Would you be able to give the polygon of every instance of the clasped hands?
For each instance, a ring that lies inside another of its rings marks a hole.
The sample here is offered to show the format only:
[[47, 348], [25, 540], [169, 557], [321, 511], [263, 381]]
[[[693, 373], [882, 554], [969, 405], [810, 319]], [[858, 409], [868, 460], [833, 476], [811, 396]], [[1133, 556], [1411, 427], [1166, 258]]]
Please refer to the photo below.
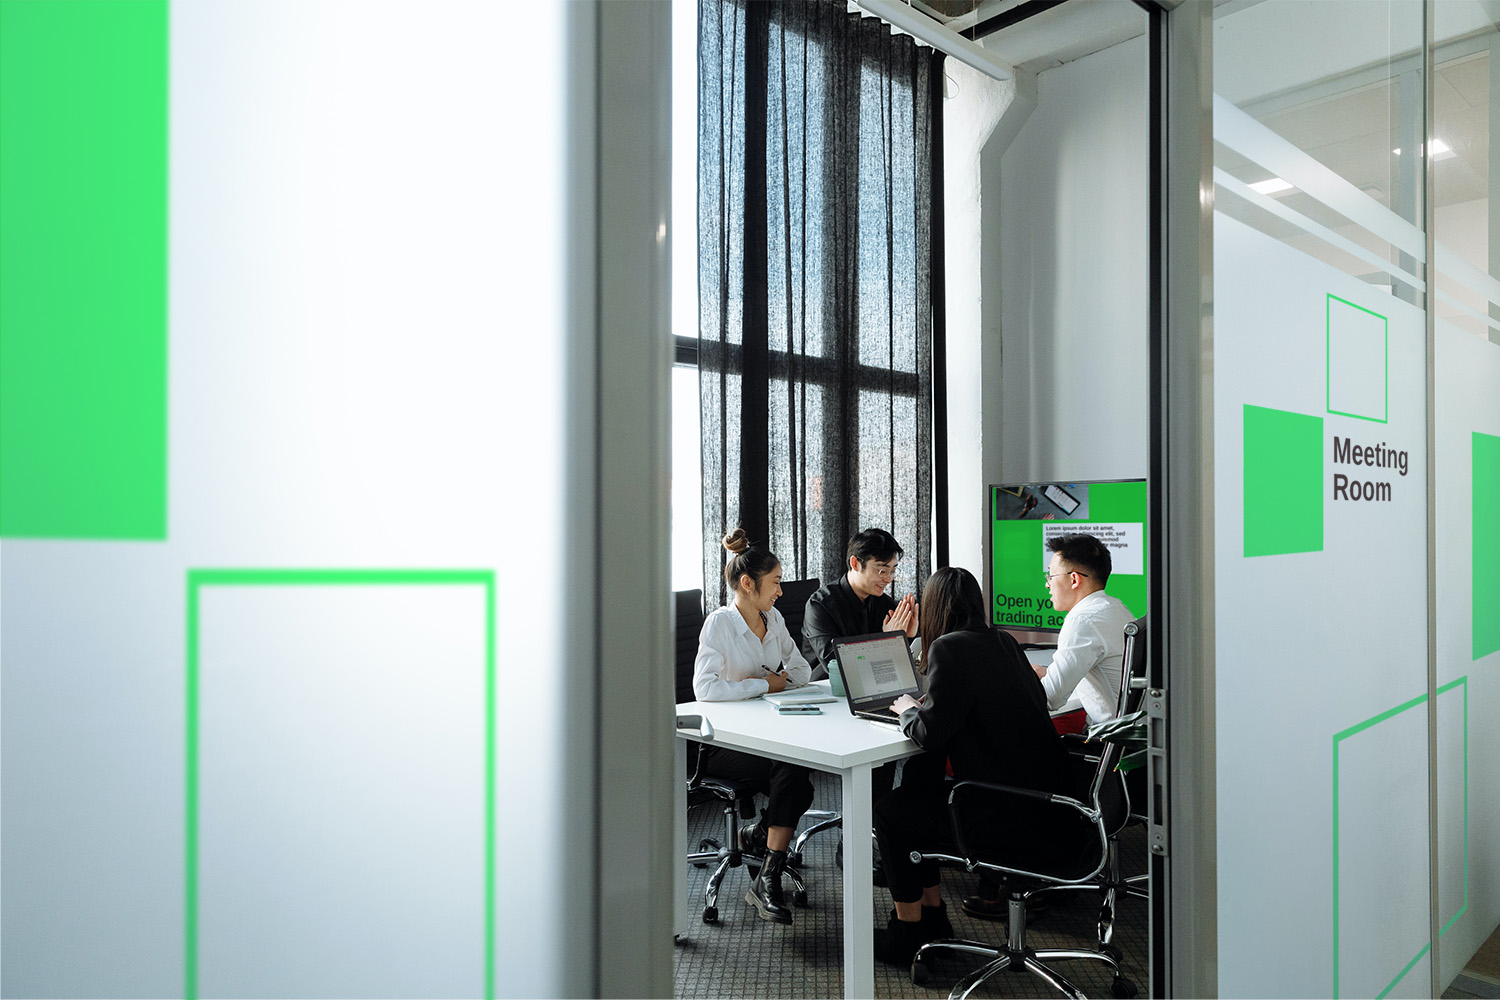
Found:
[[918, 626], [918, 615], [919, 607], [913, 595], [909, 593], [898, 601], [897, 606], [888, 613], [883, 623], [883, 631], [903, 631], [909, 639], [916, 637]]

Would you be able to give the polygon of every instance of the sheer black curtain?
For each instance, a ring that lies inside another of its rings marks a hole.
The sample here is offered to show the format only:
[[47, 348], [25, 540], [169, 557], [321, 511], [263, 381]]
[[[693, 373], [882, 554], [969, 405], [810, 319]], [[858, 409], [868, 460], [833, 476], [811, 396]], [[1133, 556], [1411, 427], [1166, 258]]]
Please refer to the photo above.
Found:
[[847, 13], [844, 0], [699, 0], [699, 336], [705, 596], [724, 596], [719, 538], [738, 523], [778, 554], [787, 580], [816, 576], [827, 582], [843, 571], [847, 538], [867, 526], [888, 528], [907, 550], [894, 589], [913, 592], [930, 570], [932, 542], [932, 250], [934, 87], [941, 83], [940, 57], [873, 18]]

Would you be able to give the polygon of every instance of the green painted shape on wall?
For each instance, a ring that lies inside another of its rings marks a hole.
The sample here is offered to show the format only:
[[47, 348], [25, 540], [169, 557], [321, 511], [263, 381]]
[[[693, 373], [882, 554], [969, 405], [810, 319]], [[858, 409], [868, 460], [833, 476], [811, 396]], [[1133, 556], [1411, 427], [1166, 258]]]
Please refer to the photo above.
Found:
[[1473, 660], [1500, 651], [1500, 577], [1494, 570], [1500, 563], [1500, 437], [1474, 432], [1472, 436], [1472, 557], [1471, 567], [1472, 621], [1472, 642]]
[[42, 2], [7, 0], [0, 4], [0, 536], [36, 538], [165, 540], [167, 533], [168, 6], [165, 0]]
[[1322, 551], [1324, 543], [1323, 466], [1323, 418], [1315, 416], [1264, 407], [1244, 405], [1243, 485], [1244, 495], [1244, 553], [1246, 557]]

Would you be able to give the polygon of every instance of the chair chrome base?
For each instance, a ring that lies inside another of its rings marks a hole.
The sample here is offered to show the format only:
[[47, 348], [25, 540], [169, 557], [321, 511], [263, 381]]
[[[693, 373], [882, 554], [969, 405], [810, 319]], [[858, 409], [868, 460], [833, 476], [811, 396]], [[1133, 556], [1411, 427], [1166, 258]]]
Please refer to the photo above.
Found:
[[1068, 891], [1103, 891], [1098, 920], [1098, 943], [1101, 950], [1113, 949], [1114, 920], [1120, 897], [1149, 899], [1148, 874], [1122, 877], [1120, 873], [1119, 846], [1117, 838], [1109, 842], [1107, 863], [1103, 878], [1098, 882], [1069, 885], [1051, 885], [1035, 890], [1034, 894]]
[[801, 867], [803, 848], [810, 837], [825, 830], [842, 828], [841, 813], [825, 810], [809, 810], [802, 815], [804, 820], [815, 821], [795, 838], [788, 851], [788, 867]]
[[1015, 964], [1036, 974], [1064, 995], [1073, 998], [1084, 998], [1084, 994], [1068, 980], [1043, 962], [1047, 960], [1087, 959], [1107, 963], [1113, 974], [1111, 996], [1122, 998], [1135, 997], [1137, 990], [1136, 985], [1122, 974], [1116, 956], [1103, 951], [1064, 949], [1030, 949], [1025, 942], [1025, 894], [1013, 891], [1009, 897], [1008, 913], [1009, 921], [1007, 942], [1001, 946], [960, 939], [937, 940], [923, 945], [915, 955], [911, 968], [911, 982], [920, 985], [929, 979], [929, 962], [935, 952], [945, 950], [991, 959], [959, 980], [950, 993], [950, 1000], [966, 998], [982, 983]]
[[[752, 876], [759, 871], [764, 859], [762, 855], [741, 852], [738, 845], [736, 804], [732, 801], [725, 804], [725, 836], [723, 842], [708, 837], [699, 842], [699, 851], [689, 854], [687, 861], [697, 867], [705, 867], [709, 864], [717, 864], [710, 878], [704, 893], [703, 924], [719, 923], [718, 896], [723, 880], [729, 869], [744, 866], [749, 870]], [[792, 901], [794, 906], [805, 909], [809, 903], [805, 883], [795, 870], [786, 867], [784, 874], [792, 883]]]

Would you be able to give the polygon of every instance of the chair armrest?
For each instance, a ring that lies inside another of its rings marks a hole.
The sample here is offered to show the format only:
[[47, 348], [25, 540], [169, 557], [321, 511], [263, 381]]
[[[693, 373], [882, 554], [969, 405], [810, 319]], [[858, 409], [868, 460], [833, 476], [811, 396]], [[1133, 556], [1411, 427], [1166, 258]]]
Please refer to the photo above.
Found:
[[[922, 855], [929, 860], [953, 861], [964, 865], [970, 871], [981, 869], [1026, 877], [1059, 884], [1074, 884], [1086, 882], [1095, 877], [1106, 866], [1108, 851], [1108, 833], [1100, 810], [1071, 796], [988, 782], [969, 780], [956, 783], [950, 792], [948, 803], [954, 836], [963, 857], [955, 858], [935, 853]], [[1074, 812], [1093, 829], [1099, 844], [1099, 859], [1093, 870], [1074, 878], [1055, 873], [1037, 872], [982, 859], [982, 854], [968, 840], [966, 833], [972, 824], [965, 822], [963, 798], [966, 793], [974, 793], [993, 802], [1009, 799], [1058, 807]]]
[[712, 725], [706, 716], [696, 715], [677, 715], [674, 726], [679, 730], [694, 730], [700, 739], [706, 741], [712, 741], [715, 735]]

